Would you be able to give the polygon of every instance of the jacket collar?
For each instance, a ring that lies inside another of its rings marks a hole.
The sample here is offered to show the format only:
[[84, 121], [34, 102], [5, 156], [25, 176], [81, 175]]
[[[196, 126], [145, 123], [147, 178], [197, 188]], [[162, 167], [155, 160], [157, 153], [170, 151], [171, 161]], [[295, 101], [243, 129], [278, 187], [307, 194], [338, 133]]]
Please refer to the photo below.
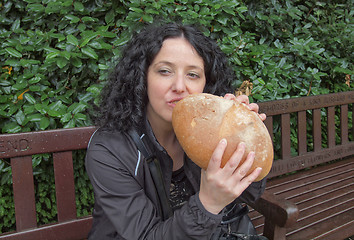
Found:
[[[143, 139], [156, 154], [160, 162], [165, 181], [169, 184], [171, 180], [172, 175], [173, 161], [164, 148], [160, 145], [155, 136], [148, 120], [145, 117], [145, 127], [143, 131], [145, 135]], [[201, 171], [200, 167], [190, 160], [190, 159], [185, 153], [184, 164], [184, 170], [187, 177], [190, 181], [195, 191], [199, 191], [200, 183], [200, 175]]]

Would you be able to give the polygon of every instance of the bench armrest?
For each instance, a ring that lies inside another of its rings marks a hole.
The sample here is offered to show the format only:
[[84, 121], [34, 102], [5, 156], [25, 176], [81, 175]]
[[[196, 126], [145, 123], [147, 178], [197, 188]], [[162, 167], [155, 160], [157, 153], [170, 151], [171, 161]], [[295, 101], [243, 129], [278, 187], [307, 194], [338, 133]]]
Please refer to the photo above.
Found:
[[263, 215], [266, 219], [266, 221], [269, 221], [276, 225], [280, 227], [287, 227], [293, 225], [297, 220], [299, 215], [299, 211], [297, 206], [293, 203], [287, 200], [279, 198], [272, 193], [265, 191], [261, 197], [254, 203], [250, 204], [250, 206]]

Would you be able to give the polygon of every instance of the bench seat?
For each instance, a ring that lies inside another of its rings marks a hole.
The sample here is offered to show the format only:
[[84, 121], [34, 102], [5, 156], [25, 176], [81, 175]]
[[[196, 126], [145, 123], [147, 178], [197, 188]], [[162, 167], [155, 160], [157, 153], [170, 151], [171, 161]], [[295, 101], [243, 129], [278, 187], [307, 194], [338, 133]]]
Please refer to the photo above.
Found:
[[[273, 194], [277, 197], [288, 200], [296, 205], [299, 210], [298, 218], [296, 223], [286, 229], [286, 239], [292, 240], [305, 239], [323, 239], [332, 240], [344, 239], [352, 236], [354, 227], [354, 158], [353, 156], [346, 159], [300, 171], [295, 174], [275, 178], [268, 181], [266, 191]], [[251, 211], [250, 216], [259, 234], [263, 234], [264, 224], [264, 217], [256, 211]]]

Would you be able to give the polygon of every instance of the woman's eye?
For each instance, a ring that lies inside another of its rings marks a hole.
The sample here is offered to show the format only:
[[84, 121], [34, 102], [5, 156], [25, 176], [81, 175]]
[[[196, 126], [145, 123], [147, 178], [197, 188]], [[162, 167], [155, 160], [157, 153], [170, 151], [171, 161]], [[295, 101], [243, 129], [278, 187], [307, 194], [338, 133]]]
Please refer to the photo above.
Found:
[[189, 73], [188, 76], [190, 76], [192, 78], [199, 78], [199, 74], [195, 73]]
[[159, 73], [163, 75], [167, 75], [171, 73], [172, 72], [167, 69], [161, 69], [157, 71], [159, 72]]

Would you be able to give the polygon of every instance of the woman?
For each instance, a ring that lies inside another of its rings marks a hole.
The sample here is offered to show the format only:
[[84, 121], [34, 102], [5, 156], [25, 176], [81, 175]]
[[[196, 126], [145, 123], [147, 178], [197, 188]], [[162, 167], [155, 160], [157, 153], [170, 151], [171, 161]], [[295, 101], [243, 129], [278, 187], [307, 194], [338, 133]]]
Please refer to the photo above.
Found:
[[[86, 159], [86, 168], [94, 189], [95, 205], [93, 212], [93, 226], [88, 239], [208, 239], [217, 237], [220, 233], [220, 225], [227, 205], [232, 206], [238, 202], [248, 202], [256, 200], [264, 190], [265, 181], [252, 183], [262, 169], [257, 169], [248, 176], [244, 176], [254, 160], [254, 153], [249, 154], [245, 163], [240, 166], [238, 164], [244, 153], [245, 145], [241, 143], [224, 168], [220, 168], [220, 162], [227, 143], [222, 139], [214, 152], [207, 170], [201, 170], [186, 156], [177, 140], [172, 127], [172, 111], [176, 102], [193, 93], [206, 92], [236, 100], [235, 96], [226, 93], [231, 92], [232, 71], [225, 56], [214, 42], [192, 26], [183, 26], [172, 23], [161, 26], [150, 27], [137, 34], [124, 49], [122, 57], [111, 76], [107, 85], [103, 92], [99, 118], [96, 123], [100, 128], [93, 136], [88, 149]], [[135, 129], [140, 135], [145, 145], [154, 152], [160, 164], [165, 188], [169, 195], [169, 202], [174, 214], [166, 219], [162, 219], [161, 206], [147, 163], [128, 134], [131, 129]], [[248, 98], [243, 96], [237, 99], [247, 104], [251, 110], [258, 112], [258, 105], [248, 103]], [[265, 114], [260, 114], [261, 119], [265, 120]]]

